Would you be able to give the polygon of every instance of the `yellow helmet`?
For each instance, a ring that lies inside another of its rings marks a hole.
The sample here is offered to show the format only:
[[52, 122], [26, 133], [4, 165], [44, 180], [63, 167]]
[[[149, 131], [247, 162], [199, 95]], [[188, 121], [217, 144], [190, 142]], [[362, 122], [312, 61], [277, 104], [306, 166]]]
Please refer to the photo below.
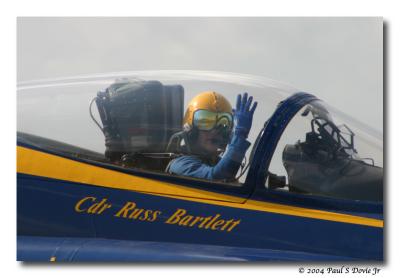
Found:
[[[202, 119], [202, 126], [207, 127], [208, 124], [211, 127], [212, 124], [216, 124], [220, 118], [224, 118], [228, 119], [230, 127], [232, 124], [232, 109], [231, 105], [227, 99], [222, 95], [216, 92], [212, 91], [207, 91], [199, 94], [192, 99], [189, 103], [187, 109], [185, 113], [183, 122], [183, 126], [185, 130], [191, 130], [195, 125], [196, 127], [195, 121], [198, 120], [198, 117], [208, 117], [208, 119]], [[203, 112], [212, 112], [210, 113], [197, 113], [197, 118], [195, 115], [196, 111], [200, 110]], [[215, 117], [215, 123], [210, 122], [210, 116]], [[205, 128], [206, 130], [211, 128]]]

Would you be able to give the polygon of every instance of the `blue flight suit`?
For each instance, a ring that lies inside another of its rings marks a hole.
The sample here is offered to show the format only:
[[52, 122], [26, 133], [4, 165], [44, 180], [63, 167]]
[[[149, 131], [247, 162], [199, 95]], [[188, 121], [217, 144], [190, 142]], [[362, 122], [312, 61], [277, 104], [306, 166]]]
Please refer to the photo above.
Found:
[[172, 161], [169, 166], [168, 172], [172, 174], [212, 180], [232, 180], [234, 179], [248, 148], [251, 144], [243, 136], [237, 135], [233, 135], [231, 141], [228, 145], [224, 154], [217, 164], [213, 166], [204, 163], [200, 157], [195, 155], [188, 155], [177, 158]]

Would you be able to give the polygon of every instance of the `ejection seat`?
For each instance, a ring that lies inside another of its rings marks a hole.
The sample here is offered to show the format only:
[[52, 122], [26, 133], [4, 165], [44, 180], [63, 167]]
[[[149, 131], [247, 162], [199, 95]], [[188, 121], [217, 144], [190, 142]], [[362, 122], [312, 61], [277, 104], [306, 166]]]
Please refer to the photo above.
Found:
[[173, 136], [181, 131], [183, 112], [184, 90], [181, 85], [164, 85], [158, 81], [150, 81], [126, 79], [119, 79], [104, 91], [99, 91], [95, 100], [103, 127], [97, 122], [105, 137], [105, 157], [112, 162], [127, 167], [139, 168], [149, 170], [164, 171], [169, 162], [177, 156], [172, 152], [166, 152], [168, 143]]

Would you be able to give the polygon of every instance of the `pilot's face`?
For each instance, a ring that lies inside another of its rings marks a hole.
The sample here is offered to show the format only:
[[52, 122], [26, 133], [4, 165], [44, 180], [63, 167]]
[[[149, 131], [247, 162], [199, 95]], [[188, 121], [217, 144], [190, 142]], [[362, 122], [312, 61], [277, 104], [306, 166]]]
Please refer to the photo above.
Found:
[[225, 148], [226, 144], [224, 141], [222, 134], [218, 131], [214, 129], [210, 131], [199, 131], [198, 137], [197, 144], [200, 150], [204, 151], [206, 154], [211, 155], [218, 155], [218, 149]]

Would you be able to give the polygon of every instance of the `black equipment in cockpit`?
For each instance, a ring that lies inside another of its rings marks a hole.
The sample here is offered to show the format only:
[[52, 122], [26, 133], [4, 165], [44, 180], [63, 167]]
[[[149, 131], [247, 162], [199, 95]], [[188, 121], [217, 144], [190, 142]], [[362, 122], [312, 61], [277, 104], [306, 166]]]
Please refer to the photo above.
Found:
[[[182, 85], [164, 85], [158, 81], [145, 81], [139, 80], [121, 79], [112, 84], [104, 91], [99, 91], [95, 100], [101, 120], [102, 126], [96, 121], [91, 113], [92, 118], [100, 128], [104, 134], [106, 148], [105, 155], [109, 160], [114, 162], [119, 161], [123, 163], [133, 163], [139, 159], [143, 164], [147, 158], [153, 162], [158, 159], [156, 153], [160, 154], [160, 162], [165, 158], [168, 160], [168, 155], [164, 153], [170, 137], [175, 133], [181, 130], [183, 110], [184, 91]], [[145, 155], [150, 152], [150, 156]]]
[[354, 146], [354, 135], [348, 127], [345, 127], [351, 136], [346, 139], [342, 131], [330, 121], [316, 117], [311, 122], [312, 131], [306, 134], [306, 140], [292, 145], [286, 145], [283, 154], [283, 163], [288, 174], [289, 190], [293, 192], [298, 192], [308, 194], [312, 194], [344, 199], [374, 201], [381, 202], [383, 199], [383, 169], [372, 164], [368, 164], [361, 159], [356, 159], [357, 152]]

